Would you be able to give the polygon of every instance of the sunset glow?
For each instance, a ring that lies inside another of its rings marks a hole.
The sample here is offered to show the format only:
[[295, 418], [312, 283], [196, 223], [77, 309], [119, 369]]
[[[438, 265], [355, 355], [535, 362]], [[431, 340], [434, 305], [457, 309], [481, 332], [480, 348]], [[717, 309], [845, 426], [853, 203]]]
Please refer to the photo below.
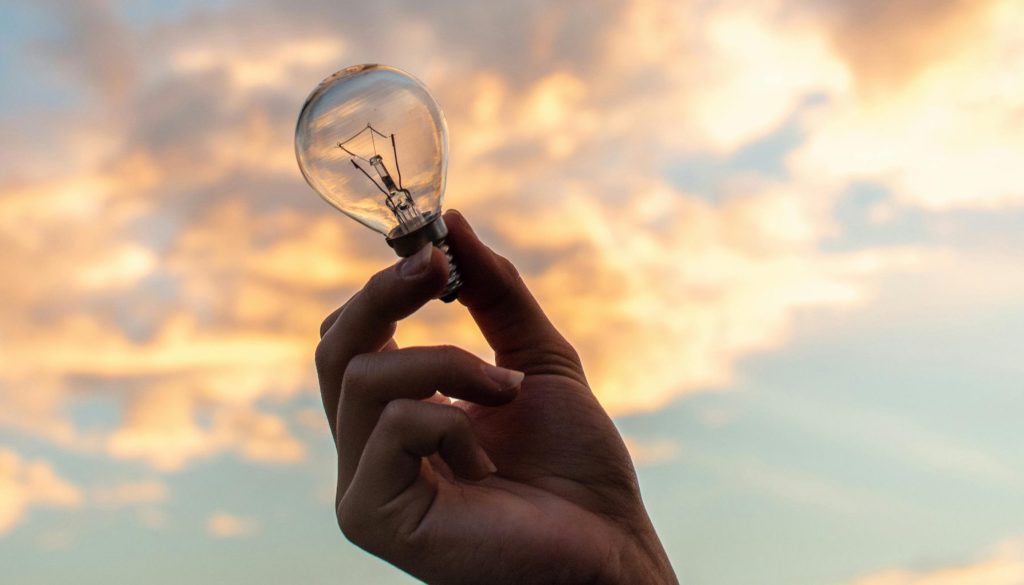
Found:
[[[765, 0], [515, 3], [349, 3], [88, 1], [71, 4], [12, 1], [0, 4], [0, 142], [0, 564], [13, 583], [203, 582], [406, 583], [407, 577], [344, 543], [331, 512], [334, 453], [320, 408], [312, 357], [320, 321], [395, 257], [382, 238], [328, 207], [303, 181], [292, 150], [295, 121], [306, 94], [324, 77], [349, 64], [380, 61], [423, 79], [445, 110], [451, 141], [446, 207], [460, 209], [484, 240], [513, 261], [554, 322], [579, 350], [594, 390], [627, 437], [654, 520], [684, 584], [1019, 585], [1024, 582], [1024, 469], [1020, 349], [1024, 346], [1024, 5], [1015, 0], [869, 2]], [[434, 303], [398, 328], [399, 345], [451, 343], [493, 357], [462, 306]]]

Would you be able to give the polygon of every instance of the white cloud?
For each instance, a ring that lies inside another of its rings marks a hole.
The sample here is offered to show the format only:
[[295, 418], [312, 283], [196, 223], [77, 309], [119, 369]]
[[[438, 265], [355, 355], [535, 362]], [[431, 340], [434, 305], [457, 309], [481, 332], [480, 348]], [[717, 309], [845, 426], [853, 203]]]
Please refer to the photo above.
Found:
[[849, 85], [847, 70], [830, 49], [826, 35], [810, 21], [794, 17], [783, 1], [697, 3], [666, 0], [641, 0], [630, 3], [620, 24], [611, 31], [602, 70], [606, 91], [623, 94], [622, 84], [642, 83], [645, 75], [657, 74], [660, 84], [629, 101], [610, 104], [602, 119], [620, 135], [632, 133], [649, 138], [672, 151], [728, 153], [777, 129], [809, 93], [843, 89]]
[[[526, 276], [543, 305], [579, 348], [601, 402], [616, 413], [657, 408], [685, 392], [721, 386], [731, 380], [733, 364], [744, 355], [777, 347], [787, 341], [792, 312], [811, 307], [844, 309], [861, 305], [869, 297], [872, 275], [917, 260], [914, 251], [882, 251], [860, 254], [823, 254], [815, 248], [817, 226], [814, 215], [791, 198], [770, 188], [752, 191], [717, 207], [664, 186], [634, 191], [626, 204], [606, 204], [573, 192], [564, 193], [562, 200], [528, 216], [506, 214], [498, 225], [518, 250], [557, 252], [560, 259], [540, 274]], [[517, 229], [525, 222], [538, 226], [536, 230]], [[545, 236], [557, 231], [556, 239]]]
[[811, 177], [838, 192], [852, 181], [874, 181], [890, 189], [899, 203], [933, 209], [996, 209], [1024, 204], [1024, 135], [1019, 114], [1024, 105], [1024, 41], [1019, 33], [1024, 24], [1024, 16], [1015, 0], [997, 2], [992, 10], [980, 10], [981, 25], [970, 42], [954, 52], [936, 56], [934, 61], [920, 64], [921, 72], [902, 85], [886, 86], [884, 94], [853, 91], [830, 93], [830, 101], [804, 119], [807, 141], [790, 158], [790, 166], [798, 176]]
[[279, 42], [250, 45], [238, 43], [236, 39], [221, 43], [204, 42], [198, 45], [179, 48], [169, 57], [173, 69], [180, 74], [189, 74], [225, 71], [236, 89], [242, 92], [254, 89], [279, 88], [291, 81], [295, 70], [312, 68], [321, 69], [338, 65], [345, 51], [345, 43], [337, 36], [330, 37], [285, 39]]
[[138, 283], [142, 278], [153, 272], [157, 264], [157, 258], [151, 251], [141, 246], [131, 244], [127, 244], [88, 265], [82, 266], [77, 277], [79, 285], [85, 290], [92, 290], [121, 287]]

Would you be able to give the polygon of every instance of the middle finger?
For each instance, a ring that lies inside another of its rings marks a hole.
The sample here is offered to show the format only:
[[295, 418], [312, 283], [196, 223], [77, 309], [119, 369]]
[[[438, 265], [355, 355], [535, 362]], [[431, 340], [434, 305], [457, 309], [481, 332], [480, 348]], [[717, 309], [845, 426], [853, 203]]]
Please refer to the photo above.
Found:
[[488, 406], [505, 404], [514, 398], [523, 377], [523, 373], [494, 366], [461, 349], [449, 346], [405, 348], [387, 352], [362, 354], [352, 359], [345, 373], [337, 416], [337, 428], [339, 463], [339, 496], [344, 493], [357, 467], [365, 445], [385, 407], [389, 402], [400, 399], [430, 399], [437, 390], [448, 396]]

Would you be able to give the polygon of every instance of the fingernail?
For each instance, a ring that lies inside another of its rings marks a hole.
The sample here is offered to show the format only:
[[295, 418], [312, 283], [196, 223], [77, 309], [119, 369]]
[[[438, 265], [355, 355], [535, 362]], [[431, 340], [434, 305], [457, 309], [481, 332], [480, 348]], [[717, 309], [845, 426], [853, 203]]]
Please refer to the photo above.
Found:
[[510, 390], [519, 386], [525, 377], [524, 373], [519, 371], [503, 368], [485, 363], [483, 363], [482, 368], [486, 376], [498, 384], [502, 390]]
[[484, 450], [478, 447], [478, 459], [481, 464], [481, 466], [485, 471], [487, 476], [493, 475], [497, 470], [496, 466]]
[[399, 269], [400, 274], [405, 278], [414, 278], [423, 274], [429, 266], [433, 247], [431, 244], [427, 244], [414, 254], [405, 258], [400, 262]]

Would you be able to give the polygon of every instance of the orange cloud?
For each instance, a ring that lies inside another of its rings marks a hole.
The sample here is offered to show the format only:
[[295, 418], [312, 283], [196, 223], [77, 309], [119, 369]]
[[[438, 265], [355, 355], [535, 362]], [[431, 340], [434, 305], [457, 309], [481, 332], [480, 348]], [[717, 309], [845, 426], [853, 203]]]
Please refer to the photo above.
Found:
[[[413, 61], [447, 107], [453, 145], [448, 201], [464, 210], [493, 245], [514, 259], [555, 321], [580, 348], [600, 398], [616, 413], [657, 408], [685, 393], [728, 383], [740, 358], [784, 345], [795, 313], [808, 307], [844, 309], [865, 303], [880, 275], [933, 261], [929, 250], [877, 248], [857, 253], [822, 252], [821, 242], [843, 230], [833, 217], [835, 198], [852, 181], [873, 179], [891, 188], [900, 205], [995, 207], [1019, 202], [1021, 133], [1012, 131], [1024, 92], [1016, 74], [1020, 17], [1006, 1], [978, 11], [969, 25], [986, 31], [986, 39], [935, 53], [932, 40], [919, 43], [932, 66], [887, 96], [861, 96], [856, 81], [874, 57], [849, 56], [831, 26], [780, 1], [704, 3], [640, 0], [625, 5], [612, 26], [595, 29], [591, 54], [541, 67], [480, 66], [471, 51], [459, 53], [424, 22], [394, 23], [426, 56]], [[356, 44], [360, 31], [309, 35], [281, 26], [274, 36], [250, 42], [207, 22], [208, 29], [167, 29], [158, 39], [162, 55], [147, 78], [118, 74], [121, 99], [102, 130], [79, 126], [65, 142], [67, 169], [53, 168], [53, 151], [38, 152], [25, 177], [0, 184], [1, 295], [0, 424], [75, 448], [146, 461], [161, 469], [178, 469], [192, 459], [228, 453], [267, 463], [300, 461], [305, 451], [284, 421], [264, 408], [314, 390], [311, 356], [319, 321], [393, 256], [380, 239], [333, 212], [302, 184], [291, 149], [295, 114], [307, 90]], [[800, 117], [807, 140], [787, 161], [785, 178], [732, 177], [718, 186], [715, 202], [665, 182], [665, 170], [691, 155], [726, 157], [784, 125], [812, 93], [825, 95], [828, 103]], [[487, 356], [487, 349], [464, 313], [437, 304], [400, 327], [401, 343], [455, 342]], [[66, 415], [71, 396], [88, 401], [96, 392], [114, 396], [124, 413], [119, 427], [81, 432]], [[550, 55], [570, 17], [546, 22], [532, 54]], [[897, 12], [871, 15], [880, 30], [894, 30]], [[944, 23], [920, 34], [942, 37]], [[957, 20], [940, 9], [934, 23]], [[879, 208], [879, 222], [897, 212]]]
[[[543, 305], [579, 348], [594, 387], [603, 403], [615, 413], [655, 409], [685, 392], [719, 386], [731, 380], [732, 364], [744, 355], [778, 346], [787, 339], [790, 312], [810, 306], [845, 308], [863, 302], [867, 293], [863, 283], [865, 261], [880, 266], [902, 261], [898, 254], [886, 260], [880, 255], [825, 255], [815, 250], [815, 222], [786, 197], [768, 191], [739, 198], [720, 209], [662, 186], [632, 193], [626, 205], [605, 205], [578, 194], [528, 219], [508, 215], [497, 225], [518, 250], [555, 251], [559, 259], [542, 273], [527, 276]], [[537, 226], [536, 230], [518, 230], [525, 221]]]
[[975, 42], [983, 32], [983, 25], [998, 2], [993, 0], [905, 0], [898, 2], [829, 2], [823, 16], [833, 41], [843, 58], [849, 62], [858, 80], [868, 91], [876, 92], [901, 86], [921, 74], [931, 65], [961, 51], [967, 43]]
[[831, 102], [804, 118], [807, 141], [790, 157], [790, 167], [796, 175], [836, 191], [853, 181], [873, 181], [890, 189], [899, 204], [940, 210], [962, 208], [994, 209], [1024, 204], [1024, 133], [1020, 132], [1020, 112], [1024, 102], [1024, 62], [1018, 57], [1024, 49], [1019, 35], [1024, 19], [1015, 1], [960, 3], [944, 2], [942, 6], [977, 7], [969, 26], [976, 30], [969, 44], [934, 55], [917, 75], [880, 95], [865, 95], [855, 92], [835, 93]]
[[207, 533], [216, 538], [234, 538], [247, 536], [253, 534], [258, 531], [258, 523], [251, 519], [230, 514], [222, 511], [218, 511], [209, 516], [206, 523], [206, 527]]
[[293, 463], [306, 458], [306, 447], [292, 436], [286, 423], [276, 415], [255, 411], [246, 406], [221, 406], [216, 410], [211, 425], [202, 425], [197, 420], [199, 399], [188, 390], [189, 380], [182, 380], [168, 386], [145, 390], [127, 404], [124, 424], [109, 436], [107, 450], [115, 457], [144, 460], [156, 468], [167, 471], [177, 470], [190, 459], [207, 457], [226, 451], [232, 451], [249, 460], [272, 463]]
[[815, 22], [795, 17], [790, 5], [781, 1], [700, 3], [665, 0], [641, 0], [629, 3], [620, 25], [611, 29], [598, 79], [592, 81], [610, 97], [617, 97], [602, 114], [603, 123], [630, 143], [644, 137], [648, 148], [668, 148], [678, 152], [730, 153], [778, 128], [809, 94], [843, 88], [849, 83], [846, 67], [835, 59], [825, 36]]
[[168, 491], [166, 485], [157, 479], [147, 479], [138, 481], [126, 482], [113, 485], [97, 487], [92, 490], [90, 496], [91, 501], [97, 506], [110, 508], [126, 506], [134, 506], [164, 502], [168, 496]]
[[30, 508], [39, 506], [68, 508], [80, 506], [84, 498], [80, 489], [58, 475], [49, 463], [41, 460], [26, 460], [11, 450], [0, 447], [0, 535], [7, 533], [17, 526], [24, 518]]
[[997, 546], [988, 557], [975, 562], [929, 570], [918, 571], [899, 569], [887, 570], [852, 581], [850, 585], [1018, 585], [1024, 581], [1024, 544], [1020, 541], [1007, 541]]
[[304, 68], [323, 68], [338, 64], [345, 51], [345, 45], [338, 37], [288, 39], [278, 43], [244, 47], [235, 42], [213, 45], [205, 43], [201, 46], [184, 47], [175, 52], [170, 58], [173, 68], [179, 73], [190, 74], [225, 71], [232, 84], [240, 91], [263, 87], [280, 87], [289, 83], [294, 70]]
[[676, 442], [670, 439], [642, 440], [628, 436], [623, 436], [624, 441], [634, 464], [639, 467], [662, 464], [678, 459], [683, 448]]

